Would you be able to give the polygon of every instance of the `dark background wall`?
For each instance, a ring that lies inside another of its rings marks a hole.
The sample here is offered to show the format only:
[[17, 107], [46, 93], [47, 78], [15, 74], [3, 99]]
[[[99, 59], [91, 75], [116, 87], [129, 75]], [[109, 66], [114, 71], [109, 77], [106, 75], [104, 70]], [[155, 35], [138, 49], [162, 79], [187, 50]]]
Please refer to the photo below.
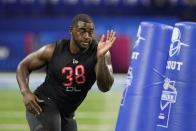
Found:
[[0, 3], [0, 71], [15, 71], [17, 65], [21, 59], [31, 52], [48, 43], [54, 43], [57, 39], [69, 38], [68, 29], [73, 16], [79, 13], [86, 13], [92, 16], [96, 25], [96, 33], [98, 37], [109, 29], [114, 29], [117, 33], [117, 39], [115, 45], [111, 48], [113, 67], [114, 65], [114, 71], [118, 73], [123, 73], [127, 71], [132, 44], [135, 40], [137, 29], [141, 21], [152, 21], [172, 25], [180, 21], [196, 21], [196, 0], [1, 0]]

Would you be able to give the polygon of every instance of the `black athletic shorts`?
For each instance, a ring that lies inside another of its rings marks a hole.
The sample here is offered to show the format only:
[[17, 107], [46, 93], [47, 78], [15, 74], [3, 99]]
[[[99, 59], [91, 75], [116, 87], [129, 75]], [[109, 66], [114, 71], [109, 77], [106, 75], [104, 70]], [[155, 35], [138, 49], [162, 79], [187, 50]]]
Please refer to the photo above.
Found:
[[41, 105], [40, 106], [42, 107], [43, 111], [40, 115], [35, 116], [31, 113], [27, 111], [26, 112], [26, 118], [30, 128], [30, 131], [77, 131], [77, 126], [75, 118], [74, 120], [74, 115], [66, 116], [64, 115], [62, 116], [53, 100], [47, 97], [42, 97], [39, 99], [43, 99], [45, 102]]

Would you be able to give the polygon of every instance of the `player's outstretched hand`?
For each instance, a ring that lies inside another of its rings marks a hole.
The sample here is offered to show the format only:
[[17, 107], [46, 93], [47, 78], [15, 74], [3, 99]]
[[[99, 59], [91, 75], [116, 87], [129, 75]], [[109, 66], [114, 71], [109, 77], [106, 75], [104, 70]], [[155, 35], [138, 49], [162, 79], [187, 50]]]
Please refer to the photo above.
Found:
[[112, 29], [111, 31], [107, 31], [107, 33], [106, 38], [104, 34], [102, 35], [100, 40], [98, 44], [97, 51], [97, 58], [100, 59], [98, 58], [103, 58], [105, 55], [109, 50], [112, 46], [114, 42], [116, 39], [116, 31], [115, 33]]
[[37, 96], [32, 93], [32, 92], [29, 91], [27, 92], [23, 95], [23, 101], [27, 111], [29, 111], [29, 112], [34, 114], [35, 115], [39, 115], [42, 111], [42, 109], [38, 103], [43, 103], [44, 101], [39, 99]]

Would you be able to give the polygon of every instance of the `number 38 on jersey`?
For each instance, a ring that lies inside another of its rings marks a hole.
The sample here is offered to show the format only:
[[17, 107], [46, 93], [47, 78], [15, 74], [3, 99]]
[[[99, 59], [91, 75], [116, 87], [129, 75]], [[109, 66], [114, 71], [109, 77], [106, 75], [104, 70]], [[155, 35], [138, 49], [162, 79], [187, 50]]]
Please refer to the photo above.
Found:
[[71, 86], [74, 84], [72, 83], [80, 84], [84, 84], [86, 80], [85, 71], [85, 69], [83, 65], [78, 65], [74, 68], [70, 66], [63, 67], [61, 71], [62, 75], [65, 76], [65, 82], [63, 82], [63, 85], [66, 86]]

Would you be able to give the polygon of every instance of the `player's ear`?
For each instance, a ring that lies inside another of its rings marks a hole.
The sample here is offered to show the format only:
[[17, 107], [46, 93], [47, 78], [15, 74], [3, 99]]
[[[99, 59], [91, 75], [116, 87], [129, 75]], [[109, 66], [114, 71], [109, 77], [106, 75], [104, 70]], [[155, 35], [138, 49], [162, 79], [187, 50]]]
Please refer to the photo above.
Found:
[[73, 26], [70, 26], [69, 29], [69, 33], [72, 34], [73, 28]]

